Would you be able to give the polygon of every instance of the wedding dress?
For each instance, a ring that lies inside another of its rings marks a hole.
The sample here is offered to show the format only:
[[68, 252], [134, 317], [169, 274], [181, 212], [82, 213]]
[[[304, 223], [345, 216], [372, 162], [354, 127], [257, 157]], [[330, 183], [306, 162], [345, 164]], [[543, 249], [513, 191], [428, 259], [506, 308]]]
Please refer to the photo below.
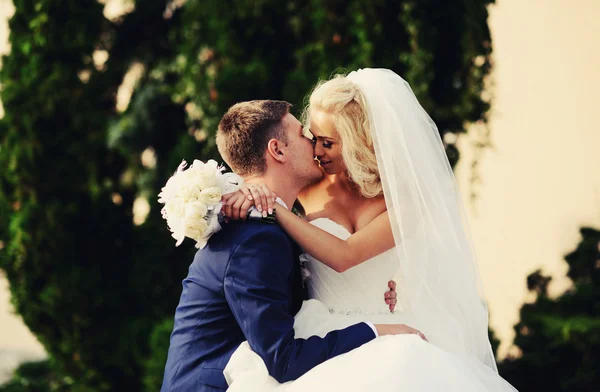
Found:
[[[310, 276], [307, 281], [310, 299], [304, 303], [296, 317], [294, 327], [296, 337], [324, 336], [330, 331], [340, 329], [362, 321], [369, 321], [375, 324], [405, 324], [422, 331], [431, 342], [426, 342], [416, 335], [397, 335], [380, 337], [352, 351], [329, 360], [316, 367], [297, 380], [281, 384], [269, 376], [262, 359], [252, 351], [247, 342], [243, 343], [233, 355], [224, 372], [230, 387], [228, 392], [315, 392], [319, 391], [420, 392], [424, 391], [489, 392], [516, 391], [513, 387], [499, 376], [497, 372], [474, 357], [466, 355], [460, 356], [440, 348], [436, 341], [443, 338], [443, 326], [423, 325], [418, 313], [400, 309], [391, 314], [382, 297], [388, 281], [394, 277], [398, 266], [397, 253], [392, 249], [342, 273], [338, 273], [306, 254]], [[351, 236], [347, 229], [327, 218], [320, 218], [311, 222], [318, 227], [344, 240]]]

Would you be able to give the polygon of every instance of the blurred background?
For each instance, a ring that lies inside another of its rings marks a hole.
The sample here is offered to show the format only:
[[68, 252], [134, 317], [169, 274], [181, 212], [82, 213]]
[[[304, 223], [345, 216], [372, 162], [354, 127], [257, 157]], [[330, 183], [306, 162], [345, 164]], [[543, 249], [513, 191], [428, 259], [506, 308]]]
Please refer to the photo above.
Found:
[[154, 391], [160, 388], [174, 311], [194, 248], [189, 242], [176, 249], [162, 219], [155, 195], [181, 160], [218, 158], [213, 137], [220, 116], [235, 101], [264, 98], [285, 99], [293, 103], [298, 115], [313, 84], [337, 71], [369, 67], [391, 68], [408, 80], [422, 103], [438, 125], [465, 201], [490, 311], [490, 330], [503, 376], [521, 391], [600, 391], [600, 134], [595, 116], [600, 98], [600, 0], [314, 0], [308, 1], [242, 0], [235, 2], [212, 0], [0, 0], [0, 302], [0, 391]]

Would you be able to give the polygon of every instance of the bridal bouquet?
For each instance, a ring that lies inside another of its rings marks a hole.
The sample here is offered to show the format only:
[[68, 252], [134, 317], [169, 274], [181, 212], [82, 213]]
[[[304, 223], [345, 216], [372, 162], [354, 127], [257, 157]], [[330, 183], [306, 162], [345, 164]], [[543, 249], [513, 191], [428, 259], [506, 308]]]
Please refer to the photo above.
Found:
[[164, 205], [161, 211], [162, 217], [166, 220], [173, 237], [177, 241], [176, 246], [180, 245], [186, 236], [196, 241], [196, 248], [201, 249], [205, 247], [210, 237], [221, 229], [219, 218], [222, 195], [237, 191], [243, 180], [234, 173], [223, 173], [225, 168], [218, 165], [216, 161], [210, 160], [205, 163], [196, 159], [186, 171], [187, 163], [184, 159], [175, 173], [161, 190], [158, 201]]

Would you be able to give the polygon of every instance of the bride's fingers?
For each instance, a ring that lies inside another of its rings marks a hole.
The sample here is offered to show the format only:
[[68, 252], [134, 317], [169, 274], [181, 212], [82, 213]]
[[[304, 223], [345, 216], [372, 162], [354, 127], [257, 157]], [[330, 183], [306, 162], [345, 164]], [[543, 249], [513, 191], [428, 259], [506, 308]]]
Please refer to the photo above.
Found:
[[231, 215], [231, 219], [235, 220], [239, 220], [240, 218], [240, 211], [241, 207], [247, 199], [245, 198], [239, 197], [231, 207], [232, 209]]
[[225, 203], [222, 207], [222, 210], [221, 210], [226, 219], [224, 220], [227, 222], [231, 216], [231, 206], [226, 204]]
[[245, 197], [242, 193], [238, 192], [233, 192], [235, 193], [225, 195], [222, 201], [223, 205], [222, 206], [222, 210], [221, 210], [226, 217], [230, 218], [232, 215], [232, 207], [237, 201], [241, 199], [244, 201]]
[[395, 308], [396, 302], [397, 294], [395, 290], [395, 281], [391, 281], [387, 283], [389, 288], [391, 289], [384, 293], [384, 295], [386, 300], [385, 300], [388, 305], [391, 312], [393, 312]]
[[389, 306], [390, 313], [391, 312], [393, 312], [395, 308], [397, 301], [396, 299], [387, 299], [386, 302]]
[[263, 191], [264, 192], [266, 197], [265, 199], [266, 205], [263, 204], [263, 205], [270, 215], [273, 213], [273, 209], [276, 197], [276, 195], [273, 191], [272, 193], [267, 186], [263, 184], [261, 184]]
[[242, 221], [246, 221], [248, 216], [248, 212], [254, 205], [254, 201], [248, 200], [246, 198], [240, 208], [239, 214]]
[[242, 182], [240, 185], [239, 190], [248, 200], [253, 200], [252, 194], [251, 194], [250, 190], [246, 184]]
[[236, 200], [236, 196], [232, 196], [226, 195], [229, 196], [227, 199], [222, 202], [223, 203], [221, 211], [227, 219], [226, 222], [231, 217], [232, 211], [232, 205], [235, 201]]
[[267, 207], [266, 206], [266, 195], [263, 194], [262, 189], [260, 186], [256, 186], [254, 185], [250, 187], [250, 190], [254, 204], [258, 211], [261, 212], [263, 211], [263, 206]]
[[221, 202], [224, 204], [226, 204], [228, 200], [229, 200], [234, 196], [236, 192], [231, 192], [233, 193], [229, 193], [222, 196]]
[[396, 289], [396, 282], [394, 280], [390, 280], [388, 283], [388, 287], [389, 287], [391, 291], [395, 291]]

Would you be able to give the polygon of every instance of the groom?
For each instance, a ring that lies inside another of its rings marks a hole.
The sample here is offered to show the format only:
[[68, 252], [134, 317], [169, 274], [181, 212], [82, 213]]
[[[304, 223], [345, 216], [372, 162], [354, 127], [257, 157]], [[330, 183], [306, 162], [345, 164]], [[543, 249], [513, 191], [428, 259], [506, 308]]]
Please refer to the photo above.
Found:
[[[252, 348], [263, 360], [271, 376], [280, 382], [294, 380], [326, 360], [354, 349], [380, 335], [406, 333], [406, 326], [357, 324], [342, 330], [331, 332], [323, 338], [294, 339], [294, 316], [300, 308], [304, 297], [298, 258], [301, 250], [278, 225], [251, 221], [246, 223], [230, 223], [212, 237], [205, 248], [197, 252], [187, 277], [183, 281], [183, 289], [176, 314], [161, 391], [224, 391], [228, 387], [223, 372], [232, 354], [243, 341], [247, 340]], [[217, 144], [220, 154], [230, 167], [249, 182], [260, 182], [276, 193], [284, 207], [292, 206], [300, 190], [321, 177], [321, 172], [313, 156], [313, 144], [303, 135], [301, 123], [289, 113], [290, 103], [266, 100], [239, 103], [230, 108], [220, 122], [217, 135]]]

